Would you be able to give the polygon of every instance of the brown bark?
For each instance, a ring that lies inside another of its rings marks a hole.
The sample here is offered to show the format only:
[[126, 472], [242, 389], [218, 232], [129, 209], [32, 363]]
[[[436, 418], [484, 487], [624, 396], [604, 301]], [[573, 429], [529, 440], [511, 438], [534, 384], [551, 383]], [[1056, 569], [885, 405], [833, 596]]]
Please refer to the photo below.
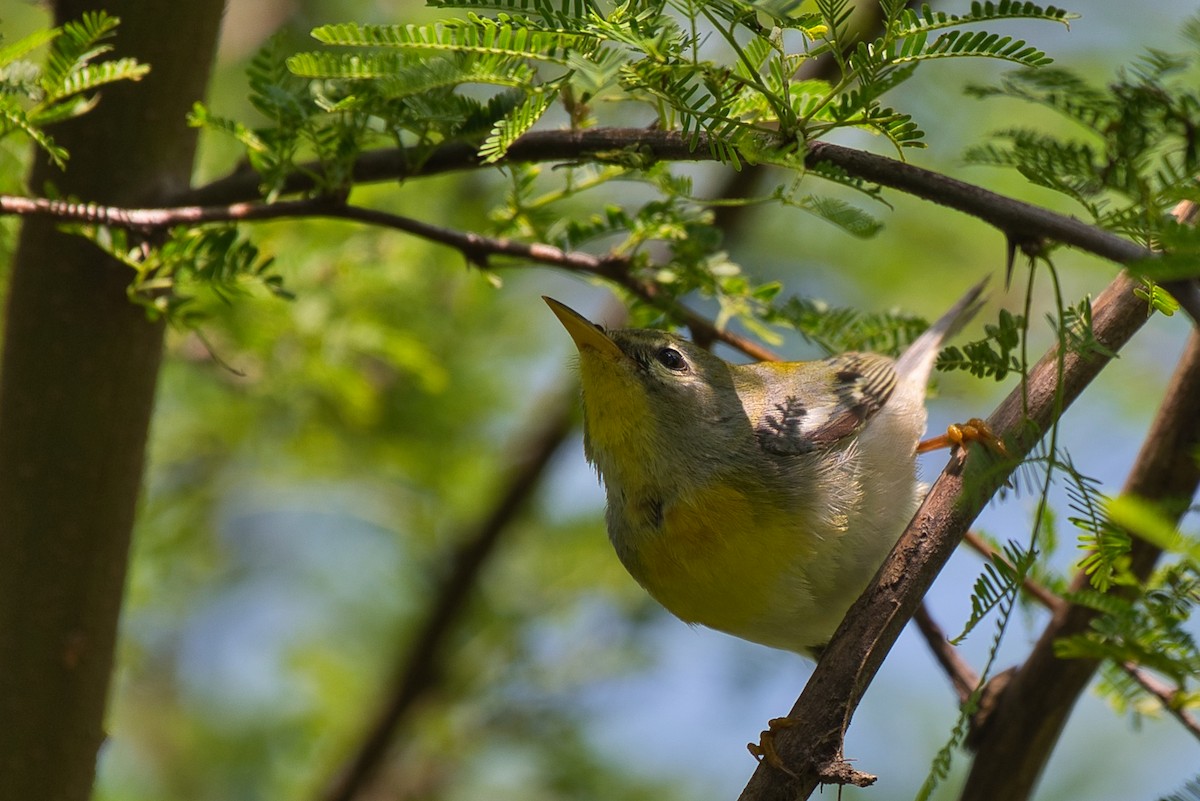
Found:
[[[847, 614], [788, 716], [797, 723], [777, 732], [773, 743], [789, 773], [765, 762], [759, 766], [742, 792], [741, 801], [791, 801], [809, 796], [821, 783], [864, 783], [874, 779], [850, 766], [842, 752], [843, 739], [856, 707], [899, 634], [976, 515], [1015, 467], [1015, 461], [993, 464], [977, 449], [960, 465], [954, 460], [937, 480], [908, 527], [870, 585]], [[1061, 355], [1053, 348], [1031, 370], [1025, 393], [1019, 386], [995, 410], [987, 422], [1003, 438], [1013, 457], [1023, 457], [1064, 410], [1074, 402], [1110, 359], [1097, 355], [1086, 357], [1071, 352]], [[1121, 273], [1094, 302], [1093, 329], [1098, 342], [1117, 353], [1146, 320], [1144, 302], [1134, 296], [1135, 281]]]
[[[103, 740], [103, 719], [132, 528], [162, 342], [162, 326], [152, 324], [125, 296], [131, 273], [87, 242], [58, 232], [52, 220], [28, 220], [21, 233], [11, 277], [0, 379], [0, 677], [0, 801], [80, 801], [91, 793], [97, 751]], [[54, 12], [59, 23], [101, 7], [121, 18], [116, 52], [150, 63], [153, 71], [139, 84], [107, 87], [96, 111], [53, 129], [52, 136], [72, 154], [65, 174], [38, 158], [29, 183], [39, 192], [51, 181], [61, 193], [109, 203], [153, 204], [188, 185], [196, 134], [185, 126], [185, 113], [206, 87], [222, 9], [221, 2], [146, 3], [135, 0], [60, 0]]]
[[[1081, 659], [1062, 660], [1055, 657], [1054, 644], [1059, 639], [1087, 631], [1096, 611], [1073, 603], [1059, 607], [1032, 652], [1006, 685], [985, 725], [974, 740], [976, 754], [961, 797], [970, 801], [1018, 800], [1030, 797], [1076, 702], [1099, 666], [1098, 661]], [[1200, 335], [1194, 331], [1124, 489], [1125, 493], [1160, 502], [1164, 511], [1179, 520], [1200, 484], [1200, 469], [1193, 455], [1200, 444]], [[1148, 543], [1135, 538], [1131, 550], [1131, 570], [1143, 581], [1152, 570], [1160, 551]], [[1087, 576], [1079, 573], [1073, 581], [1072, 591], [1088, 587]]]

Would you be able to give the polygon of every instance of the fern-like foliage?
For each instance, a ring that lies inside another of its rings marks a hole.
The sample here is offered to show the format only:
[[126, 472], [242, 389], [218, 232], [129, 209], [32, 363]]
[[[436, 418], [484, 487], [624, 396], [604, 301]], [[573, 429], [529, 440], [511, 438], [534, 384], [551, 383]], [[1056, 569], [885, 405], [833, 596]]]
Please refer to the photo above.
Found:
[[111, 256], [131, 268], [134, 277], [128, 288], [129, 299], [144, 308], [149, 319], [164, 319], [181, 327], [195, 328], [207, 315], [204, 301], [207, 297], [226, 304], [236, 296], [258, 288], [278, 297], [291, 298], [290, 294], [284, 287], [282, 278], [274, 269], [273, 259], [263, 256], [253, 243], [240, 237], [235, 226], [180, 227], [174, 230], [165, 242], [154, 248], [147, 247], [125, 230], [87, 225], [77, 227], [76, 232], [89, 239]]
[[493, 163], [502, 159], [515, 140], [533, 127], [549, 108], [554, 99], [553, 94], [545, 91], [527, 96], [524, 101], [503, 118], [497, 121], [490, 134], [480, 147], [478, 152], [481, 159], [486, 163]]
[[[228, 120], [198, 105], [191, 121], [237, 139], [262, 177], [262, 191], [270, 198], [287, 189], [286, 176], [307, 168], [317, 193], [340, 195], [349, 190], [354, 156], [372, 145], [397, 146], [414, 165], [448, 141], [471, 145], [482, 164], [503, 164], [513, 181], [506, 205], [494, 214], [499, 233], [572, 246], [602, 242], [628, 261], [637, 277], [658, 283], [664, 299], [697, 292], [717, 300], [720, 324], [735, 320], [770, 341], [775, 323], [792, 324], [824, 347], [866, 347], [890, 351], [909, 339], [914, 322], [897, 316], [843, 318], [817, 304], [780, 307], [775, 287], [748, 280], [710, 230], [711, 212], [676, 178], [637, 148], [595, 155], [602, 169], [574, 165], [556, 172], [513, 165], [506, 159], [514, 143], [531, 130], [549, 124], [585, 127], [638, 114], [736, 168], [745, 162], [774, 164], [792, 172], [840, 183], [878, 200], [880, 190], [827, 165], [806, 166], [804, 142], [841, 128], [861, 128], [880, 135], [899, 149], [922, 145], [924, 133], [911, 114], [884, 102], [890, 91], [914, 77], [923, 62], [958, 57], [987, 57], [1035, 68], [1048, 60], [1042, 51], [1012, 38], [979, 30], [1007, 19], [1062, 23], [1071, 15], [1052, 7], [1020, 2], [974, 3], [966, 13], [947, 14], [888, 1], [883, 35], [875, 42], [854, 42], [848, 31], [849, 5], [843, 0], [821, 0], [809, 11], [787, 0], [658, 0], [604, 4], [591, 0], [434, 0], [445, 16], [423, 24], [361, 25], [353, 22], [324, 25], [311, 32], [319, 47], [290, 55], [272, 43], [250, 65], [251, 98], [267, 125]], [[757, 201], [788, 204], [859, 236], [870, 236], [881, 227], [875, 218], [845, 201], [801, 189], [797, 180]], [[588, 222], [565, 226], [564, 203], [615, 179], [648, 184], [657, 199], [606, 211]], [[824, 54], [836, 61], [840, 75], [828, 81], [802, 77], [803, 66]], [[667, 256], [649, 267], [649, 247]]]
[[[1066, 21], [1070, 15], [1058, 9], [1020, 2], [974, 3], [967, 14], [917, 13], [891, 3], [884, 35], [875, 42], [849, 47], [845, 40], [846, 3], [823, 2], [815, 13], [796, 13], [791, 4], [726, 0], [669, 3], [664, 0], [603, 6], [591, 0], [440, 0], [435, 3], [453, 16], [426, 24], [366, 25], [343, 23], [315, 28], [312, 36], [328, 49], [289, 56], [286, 67], [308, 85], [294, 93], [296, 104], [306, 105], [305, 90], [354, 100], [327, 112], [365, 115], [393, 131], [403, 145], [416, 146], [479, 135], [464, 126], [462, 85], [496, 85], [519, 93], [503, 116], [492, 119], [477, 143], [484, 161], [501, 161], [511, 143], [548, 113], [559, 97], [572, 124], [591, 124], [591, 110], [602, 101], [642, 102], [655, 112], [660, 126], [681, 131], [697, 144], [703, 139], [716, 156], [732, 164], [818, 136], [838, 127], [863, 127], [883, 135], [899, 147], [919, 146], [923, 133], [911, 116], [880, 103], [884, 93], [910, 78], [919, 62], [952, 57], [994, 57], [1033, 67], [1048, 61], [1043, 52], [1012, 38], [972, 29], [980, 24], [1005, 19]], [[845, 74], [836, 82], [797, 79], [802, 64], [824, 53], [835, 53]], [[728, 46], [723, 57], [700, 53], [703, 40], [715, 34]], [[416, 108], [442, 108], [444, 114], [430, 118], [410, 113]], [[213, 115], [197, 114], [198, 122], [213, 121]], [[213, 127], [228, 131], [233, 127], [220, 121]]]
[[960, 347], [956, 346], [947, 347], [939, 355], [934, 367], [943, 371], [965, 370], [978, 377], [991, 377], [998, 381], [1004, 380], [1010, 372], [1020, 372], [1021, 364], [1017, 354], [1025, 324], [1023, 317], [1002, 309], [995, 324], [985, 324], [985, 338], [968, 343]]
[[1038, 549], [1032, 547], [1026, 548], [1014, 541], [1009, 541], [997, 555], [986, 565], [974, 585], [971, 598], [971, 612], [960, 634], [950, 641], [957, 645], [992, 611], [998, 607], [1010, 610], [1022, 583], [1029, 574], [1039, 557]]
[[821, 301], [806, 298], [792, 297], [776, 305], [766, 317], [769, 322], [784, 323], [793, 328], [805, 339], [830, 354], [848, 351], [870, 351], [894, 355], [899, 353], [927, 327], [927, 322], [919, 317], [892, 312], [865, 312], [845, 307], [832, 307]]
[[[43, 129], [51, 124], [87, 113], [98, 101], [97, 89], [115, 82], [140, 80], [150, 68], [129, 57], [93, 63], [112, 50], [111, 40], [120, 20], [101, 11], [85, 13], [79, 20], [68, 22], [57, 28], [39, 31], [0, 48], [0, 137], [19, 131], [29, 138], [59, 166], [64, 166], [69, 154]], [[34, 52], [48, 45], [48, 51], [41, 66], [30, 59]]]
[[561, 0], [556, 4], [550, 0], [430, 0], [429, 5], [440, 8], [467, 12], [504, 14], [511, 18], [525, 18], [534, 20], [547, 27], [569, 28], [580, 26], [590, 15], [600, 15], [599, 5], [592, 0]]
[[[1079, 531], [1079, 547], [1083, 553], [1079, 565], [1090, 579], [1090, 587], [1082, 591], [1060, 592], [1064, 599], [1097, 612], [1087, 632], [1057, 641], [1054, 649], [1060, 657], [1106, 661], [1110, 666], [1135, 665], [1167, 677], [1175, 689], [1172, 703], [1181, 708], [1200, 707], [1200, 694], [1194, 684], [1200, 672], [1200, 647], [1195, 640], [1192, 615], [1200, 601], [1200, 540], [1181, 534], [1172, 521], [1150, 505], [1132, 498], [1107, 499], [1097, 480], [1080, 473], [1068, 458], [1053, 465], [1064, 478], [1072, 522]], [[1110, 667], [1098, 690], [1120, 711], [1138, 714], [1159, 707], [1160, 701]], [[1157, 570], [1149, 580], [1141, 583], [1131, 570], [1132, 532], [1162, 549], [1165, 555], [1178, 557]], [[1186, 504], [1175, 504], [1175, 512]]]
[[1152, 280], [1200, 275], [1200, 240], [1193, 227], [1181, 225], [1168, 213], [1179, 200], [1198, 198], [1195, 176], [1200, 165], [1200, 94], [1195, 83], [1197, 25], [1183, 26], [1191, 48], [1177, 55], [1152, 49], [1102, 87], [1070, 71], [1053, 68], [1012, 72], [996, 85], [971, 87], [970, 93], [979, 98], [1012, 98], [1046, 107], [1074, 125], [1074, 133], [1062, 137], [1020, 126], [996, 132], [994, 141], [968, 150], [967, 159], [973, 163], [1016, 169], [1031, 182], [1058, 191], [1078, 203], [1097, 224], [1149, 246], [1164, 249], [1165, 258], [1145, 261], [1134, 268]]
[[466, 20], [449, 20], [429, 25], [366, 25], [342, 24], [323, 26], [313, 30], [312, 36], [323, 44], [346, 47], [385, 47], [486, 55], [522, 56], [534, 60], [562, 64], [567, 51], [586, 46], [586, 40], [579, 34], [561, 31], [539, 29], [525, 20], [501, 15], [496, 20], [472, 15]]
[[1069, 595], [1069, 600], [1100, 612], [1087, 633], [1063, 639], [1056, 643], [1055, 653], [1065, 658], [1109, 659], [1116, 662], [1137, 664], [1168, 676], [1178, 687], [1185, 687], [1200, 674], [1200, 648], [1187, 626], [1193, 611], [1200, 602], [1200, 572], [1195, 565], [1185, 561], [1171, 564], [1157, 572], [1145, 590], [1132, 599], [1110, 593], [1100, 593], [1090, 590]]
[[932, 797], [939, 784], [949, 776], [954, 756], [968, 731], [970, 722], [978, 711], [982, 693], [991, 672], [1017, 601], [1020, 586], [1037, 564], [1039, 555], [1035, 547], [1024, 547], [1011, 540], [985, 568], [984, 572], [976, 583], [972, 598], [972, 613], [962, 632], [953, 642], [960, 642], [993, 610], [997, 611], [997, 620], [986, 663], [981, 671], [978, 685], [960, 708], [959, 715], [947, 741], [932, 760], [929, 772], [916, 796], [917, 801], [926, 801]]
[[1092, 587], [1099, 592], [1105, 592], [1115, 585], [1130, 585], [1134, 580], [1129, 572], [1129, 553], [1131, 542], [1128, 532], [1111, 521], [1103, 511], [1107, 500], [1101, 489], [1098, 480], [1080, 473], [1069, 462], [1066, 466], [1067, 483], [1065, 488], [1071, 513], [1069, 520], [1079, 531], [1078, 546], [1084, 554], [1078, 566], [1089, 576]]

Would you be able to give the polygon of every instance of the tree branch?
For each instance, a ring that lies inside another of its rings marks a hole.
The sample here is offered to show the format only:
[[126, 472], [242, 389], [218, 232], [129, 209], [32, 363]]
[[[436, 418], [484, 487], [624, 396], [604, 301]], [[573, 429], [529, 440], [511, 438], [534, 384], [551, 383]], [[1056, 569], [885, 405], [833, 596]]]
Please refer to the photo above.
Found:
[[[971, 801], [1008, 801], [1029, 796], [1077, 699], [1100, 664], [1093, 660], [1078, 659], [1062, 660], [1055, 655], [1055, 643], [1062, 638], [1087, 631], [1097, 612], [1074, 604], [1060, 605], [1029, 656], [997, 699], [996, 706], [985, 727], [978, 733], [976, 755], [961, 798]], [[1200, 485], [1200, 470], [1193, 455], [1200, 442], [1200, 337], [1194, 331], [1123, 491], [1150, 500], [1166, 502], [1162, 509], [1177, 521]], [[1149, 575], [1159, 555], [1158, 549], [1135, 536], [1130, 553], [1132, 572], [1142, 581]], [[1072, 591], [1089, 587], [1088, 577], [1080, 571], [1073, 579]]]
[[[965, 460], [954, 458], [932, 487], [916, 515], [866, 591], [847, 614], [789, 715], [798, 724], [778, 731], [774, 744], [791, 774], [764, 763], [754, 773], [741, 796], [744, 801], [787, 801], [808, 796], [824, 778], [849, 770], [842, 753], [843, 737], [856, 707], [895, 640], [976, 515], [1061, 412], [1068, 408], [1109, 360], [1097, 354], [1059, 353], [1054, 347], [1033, 368], [1024, 389], [1017, 387], [988, 419], [992, 429], [1003, 437], [1013, 459], [1000, 464], [983, 449], [974, 449]], [[1115, 354], [1146, 321], [1145, 304], [1133, 295], [1135, 282], [1122, 272], [1099, 297], [1093, 306], [1093, 329], [1097, 340]]]
[[[1003, 232], [1010, 242], [1024, 246], [1037, 246], [1044, 240], [1060, 242], [1122, 265], [1154, 257], [1154, 251], [1086, 223], [893, 158], [816, 140], [807, 144], [806, 164], [811, 167], [821, 162], [834, 164], [853, 176], [885, 186], [970, 214]], [[651, 161], [712, 161], [707, 137], [702, 134], [693, 139], [678, 132], [632, 128], [595, 128], [583, 130], [532, 131], [516, 139], [501, 163], [567, 162], [634, 154]], [[457, 141], [436, 148], [421, 162], [411, 162], [405, 150], [391, 149], [364, 153], [351, 170], [353, 182], [403, 180], [484, 166], [472, 146]], [[241, 169], [231, 175], [175, 198], [179, 204], [224, 204], [258, 197], [259, 176]], [[1200, 281], [1188, 280], [1163, 283], [1193, 318], [1200, 323]], [[285, 182], [284, 193], [309, 192], [317, 188], [312, 175], [321, 175], [321, 164], [309, 163]]]
[[1156, 698], [1164, 710], [1170, 714], [1196, 738], [1200, 741], [1200, 722], [1185, 709], [1181, 708], [1178, 703], [1180, 691], [1160, 681], [1147, 671], [1132, 663], [1123, 663], [1120, 668], [1150, 694]]
[[634, 277], [630, 259], [614, 256], [597, 256], [580, 251], [564, 251], [551, 245], [491, 237], [434, 225], [396, 214], [348, 204], [337, 198], [317, 197], [272, 202], [248, 202], [219, 206], [187, 206], [156, 208], [129, 208], [0, 195], [0, 214], [40, 217], [125, 228], [146, 233], [181, 225], [250, 222], [278, 219], [323, 217], [356, 221], [397, 230], [456, 249], [473, 265], [487, 267], [491, 258], [498, 256], [522, 259], [570, 271], [594, 274], [622, 287], [646, 302], [669, 311], [701, 340], [721, 341], [760, 361], [777, 361], [778, 355], [754, 341], [714, 325], [703, 316], [670, 299], [654, 284]]
[[441, 677], [447, 638], [464, 609], [481, 571], [495, 549], [503, 532], [521, 510], [537, 486], [549, 460], [572, 430], [577, 392], [572, 381], [571, 390], [560, 392], [549, 405], [538, 409], [537, 419], [543, 422], [529, 439], [524, 452], [512, 469], [510, 480], [490, 513], [475, 529], [461, 537], [448, 560], [449, 569], [442, 579], [419, 629], [395, 669], [395, 681], [378, 717], [362, 738], [357, 748], [320, 796], [323, 801], [350, 801], [363, 792], [386, 758], [396, 731], [414, 704]]
[[979, 685], [980, 676], [960, 655], [957, 648], [950, 643], [943, 630], [932, 617], [926, 604], [922, 601], [913, 617], [917, 627], [929, 646], [935, 657], [950, 679], [960, 704], [965, 703]]
[[714, 325], [705, 317], [666, 297], [657, 285], [632, 276], [632, 264], [628, 259], [613, 256], [599, 257], [579, 251], [563, 251], [553, 246], [539, 243], [525, 243], [443, 228], [385, 212], [346, 205], [329, 209], [327, 216], [356, 220], [406, 231], [412, 234], [456, 248], [470, 261], [477, 264], [484, 263], [489, 255], [512, 256], [573, 271], [595, 274], [624, 288], [647, 303], [669, 310], [677, 319], [687, 325], [695, 338], [704, 341], [721, 341], [760, 361], [779, 361], [779, 356], [756, 342]]
[[[852, 176], [883, 185], [967, 213], [1002, 231], [1012, 244], [1040, 250], [1044, 241], [1059, 242], [1123, 265], [1155, 257], [1153, 251], [1094, 226], [906, 162], [817, 140], [809, 143], [804, 163], [810, 167], [823, 162], [838, 166]], [[613, 159], [614, 155], [635, 153], [646, 160], [695, 161], [711, 159], [707, 138], [701, 134], [694, 141], [678, 132], [641, 129], [597, 128], [582, 130], [532, 131], [515, 140], [501, 163], [519, 163]], [[163, 210], [127, 210], [124, 215], [109, 210], [110, 223], [136, 227], [217, 221], [207, 217], [204, 209], [235, 209], [243, 220], [270, 218], [265, 205], [244, 203], [258, 196], [258, 175], [241, 170], [199, 189], [177, 194], [175, 202], [186, 209], [173, 223], [166, 223]], [[456, 141], [436, 148], [418, 163], [411, 163], [406, 150], [394, 149], [373, 151], [361, 155], [350, 172], [354, 183], [407, 179], [484, 166], [470, 146]], [[92, 206], [39, 200], [23, 205], [20, 198], [7, 198], [0, 206], [3, 213], [55, 213], [63, 218], [87, 220]], [[1200, 279], [1165, 281], [1161, 285], [1171, 293], [1195, 321], [1200, 322]], [[285, 195], [316, 190], [314, 175], [321, 174], [321, 165], [312, 162], [284, 182]], [[277, 216], [298, 216], [293, 210]]]
[[[1157, 699], [1165, 710], [1170, 714], [1194, 736], [1200, 740], [1200, 721], [1187, 710], [1178, 707], [1178, 690], [1167, 685], [1133, 662], [1127, 662], [1120, 665], [1121, 669], [1148, 693]], [[1055, 613], [1065, 606], [1065, 602], [1050, 590], [1027, 575], [1022, 582], [1022, 589], [1044, 607]], [[1001, 553], [972, 531], [968, 531], [964, 536], [964, 541], [986, 559], [998, 559], [1004, 561], [1012, 567]], [[917, 621], [921, 621], [918, 613]]]
[[[236, 204], [226, 207], [185, 207], [181, 209], [105, 210], [36, 200], [25, 207], [11, 203], [3, 209], [20, 213], [73, 214], [81, 219], [135, 227], [160, 227], [172, 224], [319, 214], [382, 224], [455, 247], [478, 264], [491, 255], [510, 255], [605, 276], [653, 302], [655, 287], [632, 280], [627, 270], [615, 269], [616, 261], [535, 244], [531, 245], [455, 232], [397, 216], [318, 199], [271, 204]], [[970, 214], [1004, 231], [1011, 241], [1024, 246], [1039, 245], [1042, 239], [1056, 240], [1123, 264], [1153, 256], [1149, 250], [1086, 224], [899, 161], [822, 142], [811, 143], [806, 163], [830, 162], [856, 176], [904, 191]], [[618, 129], [594, 129], [586, 131], [533, 132], [518, 140], [508, 155], [508, 161], [537, 161], [603, 157], [604, 153], [637, 147], [646, 158], [683, 160], [707, 158], [703, 138], [694, 152], [683, 138], [672, 132]], [[459, 144], [442, 147], [416, 168], [406, 162], [401, 151], [382, 151], [363, 155], [354, 172], [356, 180], [413, 177], [479, 165], [472, 150]], [[1195, 317], [1200, 318], [1195, 282], [1183, 282], [1169, 287]], [[243, 176], [202, 189], [190, 197], [208, 197], [246, 189]], [[701, 317], [680, 309], [681, 317], [703, 337], [715, 330]], [[732, 342], [757, 358], [773, 358], [748, 342]], [[298, 178], [288, 188], [299, 192], [307, 179]], [[730, 342], [729, 335], [717, 332], [716, 337]]]

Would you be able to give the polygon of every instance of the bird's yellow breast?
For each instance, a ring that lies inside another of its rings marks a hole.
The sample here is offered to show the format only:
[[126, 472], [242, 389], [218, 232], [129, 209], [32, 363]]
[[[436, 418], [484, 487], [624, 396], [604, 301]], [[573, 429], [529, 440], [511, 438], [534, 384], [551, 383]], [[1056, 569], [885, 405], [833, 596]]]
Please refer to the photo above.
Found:
[[795, 520], [727, 484], [710, 484], [680, 499], [664, 510], [659, 534], [642, 543], [638, 551], [638, 579], [659, 602], [683, 620], [745, 636], [778, 600], [778, 591], [798, 549], [806, 548], [805, 537], [795, 527]]

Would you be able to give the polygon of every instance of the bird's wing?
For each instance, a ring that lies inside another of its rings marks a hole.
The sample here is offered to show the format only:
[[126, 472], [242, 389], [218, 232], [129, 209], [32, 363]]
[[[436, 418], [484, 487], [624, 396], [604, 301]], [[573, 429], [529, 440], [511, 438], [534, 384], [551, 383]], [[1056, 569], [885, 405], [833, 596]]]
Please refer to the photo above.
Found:
[[801, 454], [832, 445], [858, 432], [890, 397], [898, 381], [893, 360], [876, 354], [846, 353], [822, 361], [824, 375], [833, 375], [830, 380], [823, 382], [814, 390], [811, 385], [797, 388], [796, 393], [785, 397], [764, 410], [756, 425], [755, 432], [760, 445], [766, 451], [782, 455]]

